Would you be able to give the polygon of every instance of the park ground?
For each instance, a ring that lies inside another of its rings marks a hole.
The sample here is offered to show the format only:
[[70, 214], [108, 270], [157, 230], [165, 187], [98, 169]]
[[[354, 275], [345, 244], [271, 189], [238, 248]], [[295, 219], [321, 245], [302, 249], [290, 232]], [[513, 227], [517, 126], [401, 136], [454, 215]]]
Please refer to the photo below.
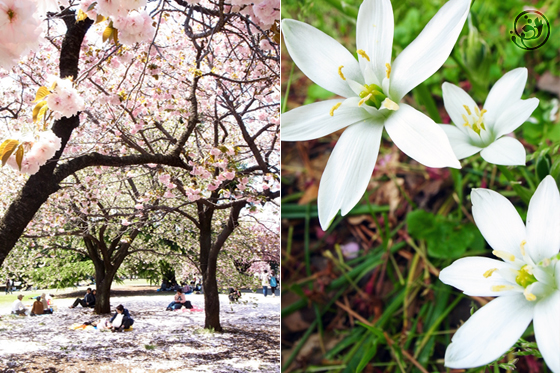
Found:
[[[243, 293], [240, 303], [230, 304], [225, 294], [220, 295], [220, 318], [224, 333], [212, 332], [204, 329], [204, 311], [165, 311], [166, 306], [172, 299], [173, 293], [160, 294], [155, 291], [156, 287], [130, 283], [115, 287], [111, 299], [111, 309], [122, 303], [128, 309], [135, 320], [132, 331], [121, 333], [92, 330], [73, 330], [69, 328], [74, 324], [100, 320], [111, 315], [95, 315], [91, 309], [68, 308], [77, 295], [83, 296], [83, 288], [62, 292], [49, 291], [53, 296], [57, 310], [54, 314], [35, 317], [21, 317], [9, 315], [13, 296], [0, 294], [0, 373], [17, 372], [164, 372], [280, 372], [280, 297], [264, 296], [260, 293]], [[195, 308], [204, 308], [204, 299], [202, 294], [192, 294], [187, 297]], [[33, 302], [30, 298], [43, 291], [33, 292], [24, 292], [24, 304], [29, 305]]]

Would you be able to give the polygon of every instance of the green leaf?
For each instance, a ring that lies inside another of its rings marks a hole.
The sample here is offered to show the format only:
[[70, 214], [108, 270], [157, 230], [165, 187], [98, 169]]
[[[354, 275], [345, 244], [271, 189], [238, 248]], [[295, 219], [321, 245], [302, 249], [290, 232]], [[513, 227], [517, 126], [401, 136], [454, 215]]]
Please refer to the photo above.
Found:
[[304, 106], [305, 105], [315, 102], [319, 100], [323, 100], [331, 98], [335, 96], [333, 93], [323, 88], [316, 84], [313, 84], [309, 86], [307, 93], [307, 97], [304, 102]]
[[428, 256], [436, 258], [448, 258], [453, 259], [462, 256], [469, 248], [475, 250], [482, 250], [485, 244], [483, 238], [477, 228], [472, 223], [462, 224], [460, 222], [449, 220], [442, 216], [436, 216], [428, 212], [421, 210], [417, 210], [408, 214], [406, 219], [409, 233], [414, 239], [426, 239]]

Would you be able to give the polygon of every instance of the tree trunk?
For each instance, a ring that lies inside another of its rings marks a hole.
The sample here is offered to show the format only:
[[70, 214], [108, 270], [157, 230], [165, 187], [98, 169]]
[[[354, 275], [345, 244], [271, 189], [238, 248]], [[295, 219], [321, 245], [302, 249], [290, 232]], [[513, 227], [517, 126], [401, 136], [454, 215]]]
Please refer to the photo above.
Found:
[[111, 312], [110, 303], [110, 292], [115, 272], [107, 273], [104, 264], [101, 269], [96, 266], [96, 288], [97, 292], [94, 312], [97, 314], [106, 314]]
[[203, 278], [203, 286], [205, 305], [205, 323], [204, 328], [221, 332], [222, 330], [219, 317], [220, 307], [216, 276], [217, 257], [211, 258], [212, 240], [212, 229], [211, 231], [213, 211], [206, 206], [199, 204], [200, 222], [200, 235], [199, 239], [200, 249], [200, 266]]
[[[52, 181], [54, 170], [74, 129], [79, 126], [79, 118], [77, 115], [70, 118], [65, 117], [54, 122], [52, 129], [55, 134], [61, 138], [62, 145], [53, 158], [40, 168], [38, 172], [30, 177], [20, 192], [16, 197], [0, 220], [0, 265], [1, 265], [20, 237], [28, 224], [48, 197], [59, 189], [58, 185]], [[70, 12], [63, 17], [68, 29], [63, 40], [60, 55], [60, 78], [69, 77], [77, 79], [80, 48], [86, 33], [94, 21], [88, 19], [76, 23], [74, 12]]]
[[205, 304], [205, 329], [212, 329], [216, 331], [222, 331], [219, 315], [220, 309], [219, 294], [217, 285], [216, 274], [217, 258], [209, 258], [207, 269], [203, 274], [203, 284]]

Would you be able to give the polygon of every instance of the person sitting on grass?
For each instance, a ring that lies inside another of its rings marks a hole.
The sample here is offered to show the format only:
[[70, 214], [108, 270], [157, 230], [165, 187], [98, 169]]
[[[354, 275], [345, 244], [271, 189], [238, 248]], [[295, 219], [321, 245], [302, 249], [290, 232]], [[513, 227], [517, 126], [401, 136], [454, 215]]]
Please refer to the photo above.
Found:
[[241, 296], [241, 295], [240, 291], [231, 287], [229, 289], [229, 293], [228, 297], [231, 303], [235, 303], [238, 302], [238, 301]]
[[173, 301], [167, 306], [166, 310], [170, 311], [179, 309], [184, 306], [184, 307], [188, 309], [192, 308], [191, 302], [186, 300], [186, 296], [183, 293], [182, 289], [179, 288], [176, 293], [174, 297], [174, 301]]
[[12, 309], [11, 313], [16, 315], [25, 316], [27, 311], [26, 307], [22, 304], [23, 295], [19, 294], [21, 295], [18, 295], [16, 300], [13, 303]]
[[44, 309], [43, 304], [41, 301], [41, 297], [39, 296], [37, 296], [35, 301], [33, 304], [30, 314], [30, 316], [33, 316], [42, 315]]
[[122, 332], [126, 329], [128, 329], [133, 325], [134, 321], [131, 317], [129, 311], [121, 304], [116, 307], [116, 312], [109, 321], [111, 323], [110, 330], [113, 332], [117, 331], [118, 332]]
[[93, 307], [95, 304], [95, 298], [92, 292], [91, 288], [87, 288], [86, 293], [84, 297], [84, 299], [76, 298], [76, 299], [72, 306], [68, 307], [70, 308], [74, 308], [79, 304], [83, 307]]
[[41, 302], [43, 306], [43, 314], [51, 314], [53, 313], [53, 309], [49, 306], [47, 298], [45, 293], [42, 293], [40, 299]]

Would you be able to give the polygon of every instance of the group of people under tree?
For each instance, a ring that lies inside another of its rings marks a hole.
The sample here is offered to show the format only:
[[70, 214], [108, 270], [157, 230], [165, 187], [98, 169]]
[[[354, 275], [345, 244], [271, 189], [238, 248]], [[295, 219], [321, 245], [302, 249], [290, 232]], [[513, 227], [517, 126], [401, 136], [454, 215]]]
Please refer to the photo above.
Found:
[[[53, 313], [53, 309], [50, 305], [46, 294], [44, 293], [40, 296], [34, 297], [35, 301], [29, 311], [29, 316], [35, 316]], [[26, 316], [28, 312], [28, 310], [25, 306], [22, 301], [24, 296], [22, 294], [18, 294], [17, 299], [13, 303], [11, 313], [15, 315]]]

